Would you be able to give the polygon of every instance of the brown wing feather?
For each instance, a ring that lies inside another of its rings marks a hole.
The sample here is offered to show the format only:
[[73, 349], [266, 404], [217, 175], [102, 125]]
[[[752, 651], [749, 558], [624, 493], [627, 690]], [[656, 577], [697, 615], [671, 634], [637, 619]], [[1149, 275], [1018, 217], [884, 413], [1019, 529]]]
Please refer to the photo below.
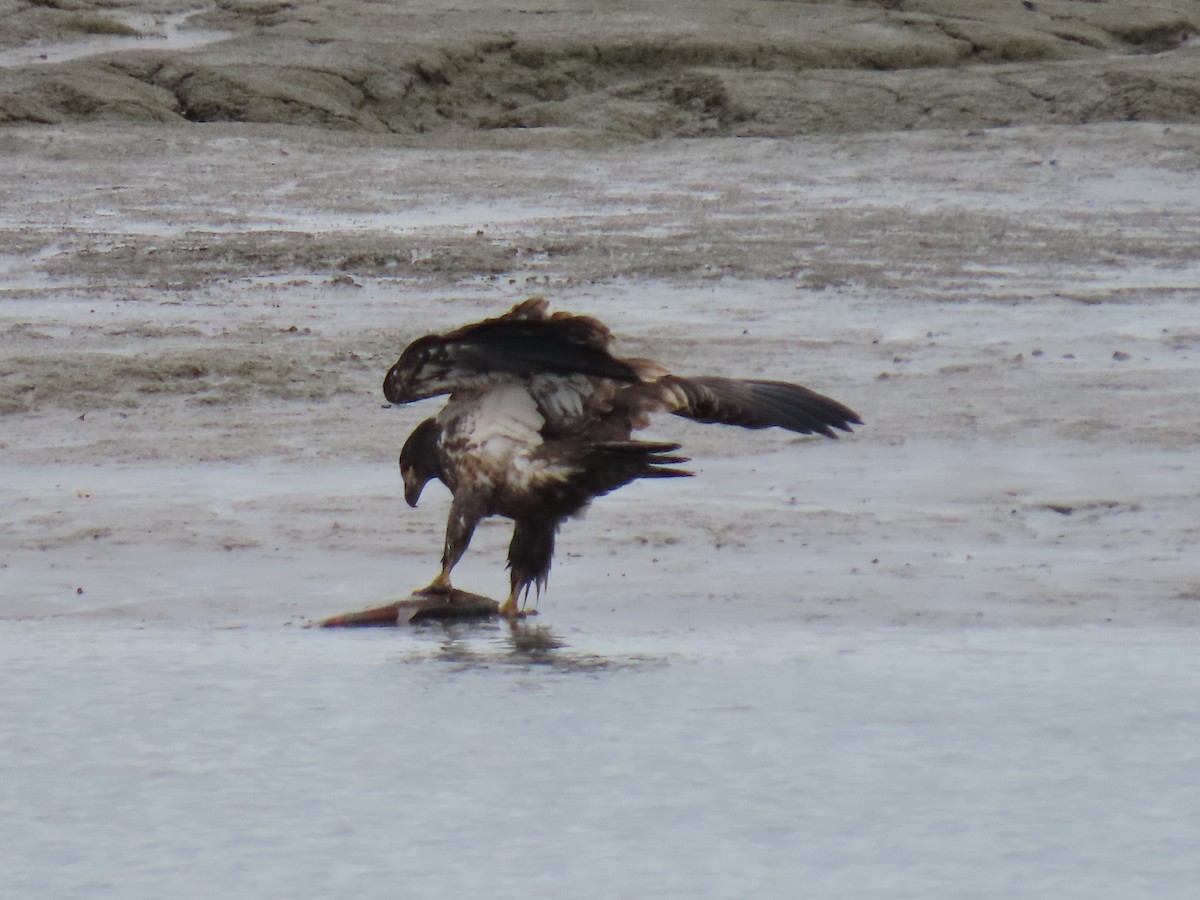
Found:
[[640, 380], [634, 367], [610, 354], [611, 332], [595, 318], [558, 313], [549, 316], [544, 298], [531, 298], [515, 306], [508, 313], [441, 334], [417, 338], [404, 351], [385, 377], [383, 391], [390, 403], [405, 403], [483, 383], [495, 376], [547, 374], [587, 376], [631, 384]]
[[582, 374], [628, 382], [637, 381], [636, 373], [630, 365], [612, 356], [608, 350], [613, 339], [610, 330], [597, 319], [563, 312], [548, 313], [548, 303], [543, 297], [532, 297], [516, 305], [506, 314], [463, 327], [436, 338], [436, 343], [450, 349], [455, 364], [466, 371], [543, 372], [558, 374]]
[[698, 422], [735, 425], [751, 429], [778, 427], [800, 433], [817, 433], [836, 439], [835, 429], [851, 432], [851, 424], [862, 424], [859, 416], [852, 410], [837, 401], [801, 386], [785, 382], [706, 377], [686, 378], [669, 374], [648, 386], [663, 410]]
[[584, 347], [607, 352], [613, 340], [611, 332], [604, 324], [595, 318], [559, 311], [549, 314], [549, 302], [544, 297], [531, 297], [517, 304], [504, 314], [466, 325], [436, 337], [438, 343], [502, 343], [513, 340], [515, 336], [536, 336], [541, 339], [552, 339], [577, 347]]

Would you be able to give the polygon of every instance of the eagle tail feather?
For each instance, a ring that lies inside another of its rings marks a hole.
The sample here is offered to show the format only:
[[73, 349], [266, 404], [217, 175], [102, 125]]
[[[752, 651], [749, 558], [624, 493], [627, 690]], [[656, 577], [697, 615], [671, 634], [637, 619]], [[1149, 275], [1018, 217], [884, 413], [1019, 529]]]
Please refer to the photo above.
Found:
[[673, 467], [688, 462], [689, 458], [673, 453], [681, 447], [677, 443], [632, 441], [610, 441], [593, 443], [587, 446], [584, 452], [583, 475], [589, 489], [599, 495], [606, 494], [640, 478], [690, 477], [692, 472]]

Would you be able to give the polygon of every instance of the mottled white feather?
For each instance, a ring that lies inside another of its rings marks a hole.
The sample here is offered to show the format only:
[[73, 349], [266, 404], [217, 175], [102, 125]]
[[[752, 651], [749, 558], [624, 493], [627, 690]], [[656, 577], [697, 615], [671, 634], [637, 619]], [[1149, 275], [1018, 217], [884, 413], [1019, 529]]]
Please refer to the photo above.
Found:
[[443, 447], [451, 468], [470, 467], [473, 476], [493, 488], [503, 484], [515, 468], [528, 466], [532, 455], [542, 443], [541, 430], [545, 421], [527, 387], [517, 382], [496, 385], [486, 391], [455, 394], [438, 416], [438, 424], [443, 430]]
[[585, 410], [587, 402], [594, 394], [593, 380], [583, 375], [538, 374], [530, 378], [529, 391], [549, 422], [559, 431], [573, 431], [581, 429], [588, 423], [591, 413]]

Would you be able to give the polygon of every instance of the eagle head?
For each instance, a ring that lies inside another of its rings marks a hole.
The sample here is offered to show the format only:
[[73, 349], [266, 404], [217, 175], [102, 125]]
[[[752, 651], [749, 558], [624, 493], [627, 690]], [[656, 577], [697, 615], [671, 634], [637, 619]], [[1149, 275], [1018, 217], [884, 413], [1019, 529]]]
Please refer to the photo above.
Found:
[[435, 419], [429, 418], [416, 427], [403, 446], [399, 458], [399, 465], [404, 483], [404, 493], [406, 501], [411, 507], [416, 507], [425, 485], [434, 478], [441, 480], [441, 466], [438, 448], [439, 429]]
[[415, 341], [406, 348], [396, 363], [390, 368], [383, 382], [383, 389], [386, 399], [393, 404], [404, 404], [446, 393], [453, 389], [453, 367], [450, 353], [445, 345], [432, 335]]

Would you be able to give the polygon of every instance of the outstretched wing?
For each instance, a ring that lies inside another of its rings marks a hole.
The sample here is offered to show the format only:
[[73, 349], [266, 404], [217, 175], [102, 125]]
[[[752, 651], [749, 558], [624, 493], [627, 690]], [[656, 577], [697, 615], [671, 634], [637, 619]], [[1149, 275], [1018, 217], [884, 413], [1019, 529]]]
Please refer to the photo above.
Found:
[[862, 420], [845, 405], [799, 385], [776, 381], [676, 376], [650, 360], [618, 359], [609, 352], [613, 337], [607, 327], [594, 318], [561, 312], [549, 314], [547, 300], [536, 296], [516, 305], [507, 313], [442, 334], [418, 338], [404, 352], [385, 377], [384, 392], [390, 403], [405, 403], [462, 389], [485, 388], [516, 378], [525, 378], [551, 433], [574, 433], [599, 416], [614, 426], [608, 429], [618, 439], [629, 434], [629, 427], [644, 427], [648, 413], [665, 411], [699, 422], [728, 424], [754, 429], [779, 427], [799, 433], [817, 433], [835, 439], [835, 429], [848, 432]]
[[851, 425], [863, 423], [855, 412], [837, 401], [801, 386], [785, 382], [708, 377], [687, 378], [673, 375], [667, 375], [644, 387], [651, 410], [670, 412], [697, 422], [727, 424], [752, 429], [779, 427], [799, 433], [818, 433], [834, 439], [837, 435], [833, 430], [852, 431]]
[[544, 298], [532, 298], [517, 305], [506, 314], [454, 330], [443, 335], [429, 335], [412, 342], [384, 379], [384, 393], [390, 403], [405, 403], [515, 375], [581, 375], [632, 383], [639, 379], [633, 366], [610, 355], [611, 332], [594, 318], [563, 313], [548, 314]]

